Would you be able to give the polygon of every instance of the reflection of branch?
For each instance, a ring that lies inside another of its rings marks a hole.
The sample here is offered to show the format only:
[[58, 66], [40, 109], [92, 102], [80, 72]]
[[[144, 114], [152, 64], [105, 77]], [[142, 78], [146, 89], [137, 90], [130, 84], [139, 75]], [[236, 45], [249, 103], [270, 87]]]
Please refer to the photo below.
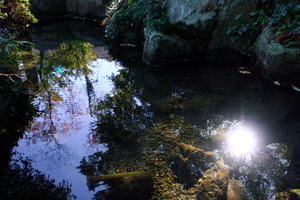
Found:
[[0, 75], [8, 77], [12, 82], [16, 82], [11, 78], [11, 76], [15, 76], [21, 79], [23, 79], [21, 76], [25, 74], [19, 74], [21, 75], [15, 74], [6, 74], [0, 73]]
[[55, 138], [50, 139], [43, 149], [43, 154], [41, 154], [40, 159], [46, 163], [48, 163], [48, 166], [47, 166], [49, 170], [56, 170], [62, 167], [72, 166], [73, 165], [72, 160], [76, 160], [77, 158], [74, 153], [74, 150], [73, 150], [64, 144], [59, 143], [57, 139]]
[[50, 125], [50, 130], [52, 130], [52, 128], [54, 125], [54, 123], [52, 117], [52, 109], [54, 106], [51, 101], [51, 94], [48, 90], [47, 93], [49, 98], [48, 99], [49, 112], [49, 116], [51, 127]]

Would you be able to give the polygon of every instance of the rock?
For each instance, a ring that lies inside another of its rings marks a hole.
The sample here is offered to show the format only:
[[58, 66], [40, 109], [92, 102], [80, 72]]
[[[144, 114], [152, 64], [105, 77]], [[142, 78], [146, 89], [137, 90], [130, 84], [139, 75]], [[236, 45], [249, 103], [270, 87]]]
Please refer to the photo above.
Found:
[[[250, 15], [250, 13], [258, 10], [260, 2], [259, 0], [223, 0], [219, 1], [218, 0], [219, 6], [216, 19], [217, 19], [214, 30], [213, 29], [211, 40], [209, 44], [207, 53], [209, 58], [216, 59], [223, 59], [221, 60], [236, 59], [242, 56], [241, 52], [242, 52], [245, 45], [249, 39], [253, 37], [250, 33], [244, 33], [233, 41], [231, 39], [232, 35], [226, 34], [228, 27], [238, 26], [242, 24], [251, 24], [254, 19]], [[240, 19], [236, 19], [237, 15], [241, 15]]]
[[276, 196], [276, 200], [283, 200], [290, 199], [290, 194], [288, 192], [284, 191], [285, 192], [281, 192], [277, 195]]
[[197, 200], [213, 200], [222, 199], [224, 198], [219, 198], [223, 196], [223, 191], [215, 184], [210, 180], [202, 180], [199, 182], [201, 182], [197, 189], [198, 189]]
[[272, 42], [272, 38], [274, 38], [275, 34], [270, 26], [265, 28], [265, 29], [258, 38], [256, 42], [255, 50], [254, 50], [259, 60], [266, 72], [266, 77], [273, 79], [280, 79], [284, 76], [288, 76], [289, 75], [293, 77], [295, 74], [300, 73], [300, 48], [287, 48], [278, 43]]
[[289, 191], [291, 194], [291, 196], [295, 197], [293, 199], [297, 200], [295, 199], [299, 200], [300, 198], [300, 189], [292, 189]]
[[152, 65], [156, 65], [165, 63], [169, 63], [184, 60], [189, 57], [191, 56], [192, 51], [192, 47], [187, 43], [185, 41], [176, 39], [159, 32], [152, 28], [146, 27], [144, 30], [145, 41], [144, 45], [143, 54], [143, 60], [148, 63]]
[[202, 35], [201, 36], [202, 38], [206, 38], [206, 39], [210, 38], [210, 37], [214, 23], [214, 18], [216, 17], [216, 13], [214, 9], [210, 10], [211, 11], [201, 13], [200, 11], [203, 6], [207, 3], [207, 0], [184, 0], [186, 1], [178, 0], [171, 0], [173, 1], [169, 1], [168, 10], [168, 16], [170, 24], [184, 31], [191, 29], [195, 32]]
[[244, 196], [243, 195], [242, 189], [243, 191], [242, 183], [238, 180], [230, 180], [228, 181], [227, 192], [227, 200], [244, 200], [249, 199]]
[[229, 178], [229, 174], [230, 170], [228, 169], [224, 170], [222, 169], [210, 168], [212, 169], [208, 169], [203, 175], [203, 178], [206, 180], [210, 180], [218, 186], [222, 191], [226, 191], [226, 189], [228, 182]]
[[215, 199], [225, 199], [226, 194], [225, 193], [227, 186], [229, 178], [229, 174], [230, 170], [224, 168], [228, 168], [220, 161], [215, 164], [218, 168], [220, 167], [225, 169], [218, 169], [214, 167], [207, 170], [205, 172], [202, 179], [201, 177], [198, 181], [200, 184], [196, 186], [198, 191], [198, 198], [196, 199], [210, 199], [208, 200]]

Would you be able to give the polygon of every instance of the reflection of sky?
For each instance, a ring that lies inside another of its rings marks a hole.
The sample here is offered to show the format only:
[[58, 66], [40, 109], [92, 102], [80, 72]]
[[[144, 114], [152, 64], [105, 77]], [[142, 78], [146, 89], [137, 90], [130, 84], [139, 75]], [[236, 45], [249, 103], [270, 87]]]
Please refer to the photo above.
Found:
[[[45, 129], [39, 129], [40, 126], [33, 125], [42, 123], [47, 120], [45, 116], [36, 118], [32, 125], [35, 129], [27, 131], [23, 139], [19, 141], [19, 146], [14, 150], [24, 153], [25, 157], [33, 158], [33, 167], [55, 179], [56, 183], [60, 182], [64, 179], [69, 181], [72, 185], [72, 191], [77, 197], [77, 199], [92, 199], [94, 192], [89, 192], [86, 185], [86, 177], [80, 174], [76, 168], [83, 157], [99, 151], [105, 151], [106, 147], [100, 144], [89, 145], [87, 135], [90, 133], [91, 125], [94, 119], [90, 114], [88, 98], [86, 88], [86, 81], [84, 76], [76, 78], [72, 78], [73, 84], [68, 88], [66, 88], [59, 92], [63, 96], [64, 102], [55, 103], [52, 115], [53, 124], [51, 128], [55, 127], [55, 134], [46, 138], [41, 132]], [[113, 84], [108, 78], [112, 73], [117, 74], [120, 67], [114, 62], [110, 62], [99, 58], [98, 60], [91, 63], [90, 68], [93, 72], [89, 78], [93, 85], [95, 98], [100, 98], [111, 91]], [[43, 102], [40, 102], [40, 108], [44, 108]], [[38, 97], [37, 99], [43, 99]]]

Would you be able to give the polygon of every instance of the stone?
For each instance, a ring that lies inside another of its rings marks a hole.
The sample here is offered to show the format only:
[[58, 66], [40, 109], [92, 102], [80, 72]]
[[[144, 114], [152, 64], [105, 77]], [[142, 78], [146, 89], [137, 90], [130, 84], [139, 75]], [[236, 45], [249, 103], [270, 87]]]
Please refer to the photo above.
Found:
[[257, 40], [254, 51], [257, 56], [259, 61], [264, 69], [266, 78], [273, 79], [281, 79], [285, 76], [289, 76], [293, 77], [300, 73], [300, 48], [287, 48], [278, 43], [272, 42], [272, 40], [276, 34], [272, 31], [272, 27], [266, 27]]
[[203, 174], [203, 178], [206, 180], [210, 180], [217, 185], [223, 191], [225, 191], [228, 183], [229, 178], [229, 174], [230, 170], [229, 169], [223, 170], [212, 168], [210, 169], [209, 169]]
[[178, 40], [169, 36], [166, 35], [152, 28], [148, 27], [147, 26], [144, 30], [145, 41], [144, 45], [143, 54], [143, 60], [149, 64], [153, 65], [157, 65], [165, 63], [170, 63], [184, 60], [189, 57], [192, 52], [192, 48], [189, 44], [182, 40]]
[[200, 184], [197, 189], [198, 189], [197, 200], [213, 200], [222, 199], [223, 191], [214, 183], [210, 180], [202, 180]]
[[172, 0], [174, 1], [169, 1], [168, 10], [168, 16], [170, 24], [180, 29], [185, 30], [191, 29], [195, 32], [196, 32], [200, 33], [203, 38], [209, 38], [214, 24], [214, 18], [216, 17], [216, 13], [214, 9], [210, 10], [211, 11], [201, 13], [200, 11], [202, 7], [206, 4], [207, 0]]
[[299, 200], [300, 198], [300, 189], [292, 189], [288, 192], [292, 193], [290, 194], [293, 195], [294, 198], [292, 199], [296, 199]]
[[243, 195], [243, 188], [242, 183], [238, 180], [230, 180], [228, 181], [227, 192], [227, 200], [244, 200], [249, 199], [244, 196]]
[[[219, 8], [217, 14], [215, 27], [212, 33], [211, 39], [208, 47], [207, 54], [210, 59], [233, 60], [240, 59], [243, 57], [241, 53], [247, 42], [249, 40], [253, 37], [250, 33], [244, 33], [238, 37], [233, 41], [231, 34], [226, 34], [228, 27], [238, 26], [242, 24], [251, 24], [255, 18], [250, 17], [250, 13], [258, 10], [260, 2], [259, 0], [223, 0], [219, 1]], [[238, 15], [242, 15], [239, 19], [235, 19]]]

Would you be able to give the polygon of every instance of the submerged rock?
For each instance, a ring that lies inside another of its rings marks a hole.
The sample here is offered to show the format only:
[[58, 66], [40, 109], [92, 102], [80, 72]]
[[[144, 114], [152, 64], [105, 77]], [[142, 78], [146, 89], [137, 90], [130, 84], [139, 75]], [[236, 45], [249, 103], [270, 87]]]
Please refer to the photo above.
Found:
[[88, 177], [89, 180], [94, 181], [101, 181], [113, 179], [125, 179], [123, 178], [131, 179], [129, 178], [133, 179], [135, 178], [136, 179], [151, 178], [151, 176], [152, 174], [150, 172], [142, 171], [136, 171], [138, 172], [133, 172], [117, 173], [105, 175], [100, 175], [92, 176]]
[[227, 194], [227, 200], [245, 200], [250, 198], [245, 197], [243, 194], [243, 190], [244, 186], [242, 184], [239, 180], [230, 180], [228, 181]]
[[300, 189], [291, 189], [289, 192], [292, 194], [290, 195], [292, 198], [293, 199], [297, 200], [295, 199], [299, 200], [300, 198]]

